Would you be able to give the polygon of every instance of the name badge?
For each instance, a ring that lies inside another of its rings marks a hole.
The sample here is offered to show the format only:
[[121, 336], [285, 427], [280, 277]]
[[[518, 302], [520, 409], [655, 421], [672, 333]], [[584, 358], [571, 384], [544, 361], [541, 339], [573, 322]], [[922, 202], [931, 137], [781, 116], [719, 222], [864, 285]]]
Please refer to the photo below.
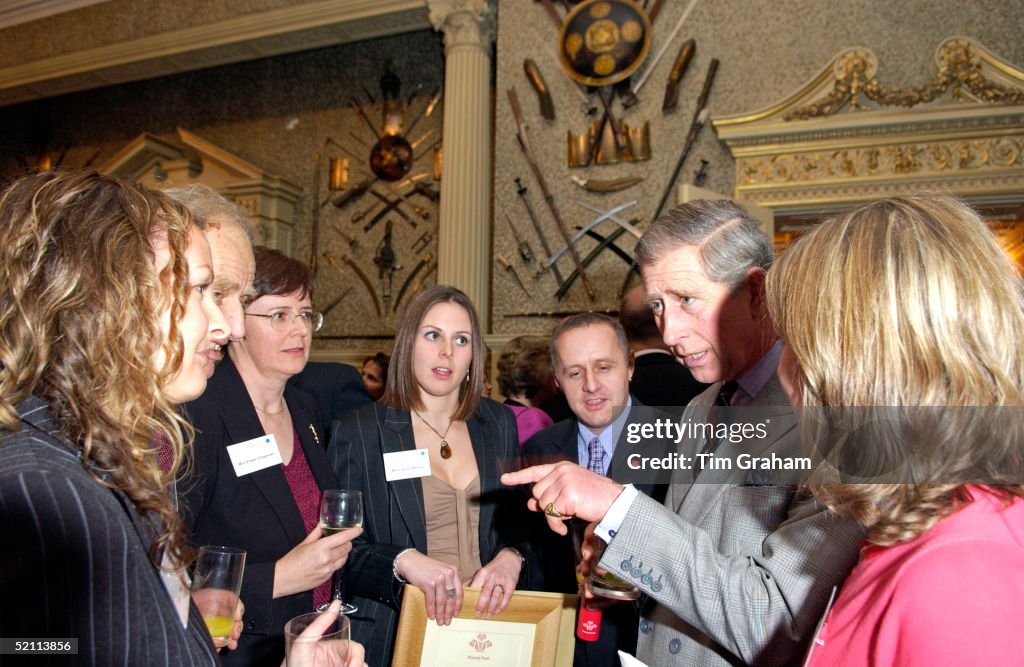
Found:
[[394, 481], [428, 476], [432, 474], [427, 450], [418, 449], [410, 451], [387, 453], [383, 454], [386, 481], [390, 482]]
[[237, 477], [239, 477], [283, 463], [282, 459], [273, 434], [268, 434], [226, 447]]

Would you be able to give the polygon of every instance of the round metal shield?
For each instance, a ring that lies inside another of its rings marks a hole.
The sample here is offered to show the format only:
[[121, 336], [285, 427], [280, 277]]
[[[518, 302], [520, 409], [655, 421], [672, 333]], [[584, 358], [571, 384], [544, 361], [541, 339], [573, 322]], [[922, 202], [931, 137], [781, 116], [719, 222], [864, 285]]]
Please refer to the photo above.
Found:
[[588, 86], [602, 86], [614, 84], [630, 76], [643, 62], [650, 48], [651, 26], [646, 12], [633, 0], [585, 0], [570, 11], [563, 22], [559, 37], [559, 54], [562, 64], [573, 79]]

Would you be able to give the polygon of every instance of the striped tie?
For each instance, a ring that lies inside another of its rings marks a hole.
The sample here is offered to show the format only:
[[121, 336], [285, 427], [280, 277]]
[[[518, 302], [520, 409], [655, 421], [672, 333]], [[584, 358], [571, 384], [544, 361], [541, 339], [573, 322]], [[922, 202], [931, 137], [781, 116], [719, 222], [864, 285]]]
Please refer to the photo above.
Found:
[[[718, 412], [720, 408], [727, 408], [732, 405], [732, 401], [739, 387], [737, 382], [732, 380], [723, 383], [716, 400], [709, 410], [708, 417], [708, 422], [711, 426], [711, 431], [708, 435], [704, 446], [700, 454], [713, 454], [721, 442], [714, 434], [719, 422], [724, 421]], [[694, 481], [703, 469], [704, 458], [698, 457], [693, 466], [693, 475]]]
[[588, 460], [587, 469], [600, 475], [604, 476], [604, 470], [603, 461], [604, 450], [598, 437], [593, 437], [588, 444]]

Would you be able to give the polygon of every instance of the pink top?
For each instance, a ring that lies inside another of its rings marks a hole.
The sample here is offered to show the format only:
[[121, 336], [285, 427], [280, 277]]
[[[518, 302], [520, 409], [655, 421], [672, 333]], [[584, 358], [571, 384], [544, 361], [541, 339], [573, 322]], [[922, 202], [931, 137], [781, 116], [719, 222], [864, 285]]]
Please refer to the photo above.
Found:
[[518, 440], [520, 447], [533, 435], [539, 431], [550, 426], [554, 423], [550, 416], [541, 409], [533, 407], [528, 407], [518, 404], [505, 402], [505, 406], [509, 408], [514, 414], [516, 419], [518, 435]]
[[[299, 437], [293, 430], [293, 454], [289, 463], [281, 467], [297, 507], [303, 520], [306, 533], [310, 533], [320, 520], [320, 512], [321, 492], [306, 459]], [[313, 609], [330, 602], [332, 582], [330, 576], [326, 581], [313, 590]]]
[[894, 665], [907, 666], [1021, 664], [1024, 659], [1024, 499], [1016, 498], [1009, 506], [982, 487], [970, 487], [975, 500], [909, 542], [889, 547], [870, 547], [864, 550], [860, 561], [851, 572], [810, 649], [806, 665], [823, 666]]

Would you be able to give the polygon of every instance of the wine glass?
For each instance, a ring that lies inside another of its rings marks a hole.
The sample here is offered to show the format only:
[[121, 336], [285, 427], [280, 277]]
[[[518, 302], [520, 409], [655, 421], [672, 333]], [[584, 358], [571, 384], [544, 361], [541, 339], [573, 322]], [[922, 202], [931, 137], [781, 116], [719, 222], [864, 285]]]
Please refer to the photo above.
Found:
[[[326, 537], [349, 529], [363, 526], [363, 507], [361, 491], [355, 490], [329, 489], [324, 492], [320, 509], [320, 523], [322, 536]], [[339, 614], [349, 614], [358, 610], [354, 604], [344, 602], [342, 590], [342, 574], [340, 568], [332, 574], [332, 599], [336, 599], [342, 602]], [[317, 608], [320, 612], [327, 608], [328, 604]]]
[[327, 619], [320, 620], [322, 614], [315, 612], [298, 616], [285, 623], [285, 651], [286, 665], [290, 667], [306, 667], [318, 665], [337, 664], [339, 660], [344, 662], [348, 656], [351, 633], [349, 619], [342, 615], [333, 615], [328, 624], [323, 624]]

